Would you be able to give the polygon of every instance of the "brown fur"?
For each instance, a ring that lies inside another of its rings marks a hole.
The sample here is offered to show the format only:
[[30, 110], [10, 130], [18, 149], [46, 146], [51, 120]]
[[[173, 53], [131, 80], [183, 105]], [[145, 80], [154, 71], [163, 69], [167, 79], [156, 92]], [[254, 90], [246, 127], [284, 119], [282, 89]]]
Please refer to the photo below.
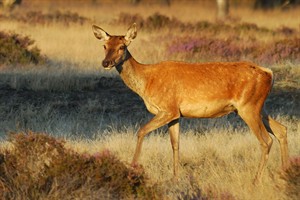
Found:
[[288, 165], [288, 153], [286, 128], [278, 122], [271, 118], [263, 109], [265, 101], [272, 87], [273, 81], [273, 75], [271, 70], [256, 65], [248, 62], [224, 62], [202, 63], [189, 63], [169, 61], [163, 62], [156, 64], [144, 65], [139, 63], [132, 57], [127, 48], [123, 49], [124, 45], [127, 47], [136, 36], [136, 26], [132, 25], [125, 36], [111, 36], [97, 26], [93, 26], [95, 36], [99, 39], [105, 41], [106, 51], [105, 49], [106, 56], [103, 62], [104, 68], [109, 68], [116, 67], [126, 85], [135, 92], [143, 99], [148, 110], [156, 116], [138, 131], [138, 140], [135, 153], [132, 163], [137, 163], [141, 150], [144, 136], [150, 132], [164, 125], [168, 124], [174, 158], [174, 175], [178, 176], [178, 170], [179, 158], [178, 154], [179, 148], [179, 117], [185, 117], [210, 118], [222, 116], [234, 111], [238, 113], [251, 129], [261, 144], [262, 155], [258, 170], [256, 177], [256, 182], [260, 181], [268, 156], [272, 143], [272, 139], [268, 133], [274, 134], [279, 141], [281, 146], [281, 150], [282, 164], [285, 169]]

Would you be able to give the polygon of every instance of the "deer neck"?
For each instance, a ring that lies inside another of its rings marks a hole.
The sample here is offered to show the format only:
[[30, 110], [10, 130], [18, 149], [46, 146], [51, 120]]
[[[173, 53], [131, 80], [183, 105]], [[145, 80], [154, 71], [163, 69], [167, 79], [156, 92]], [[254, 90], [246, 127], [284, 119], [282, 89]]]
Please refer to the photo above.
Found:
[[143, 65], [139, 63], [133, 58], [128, 50], [127, 50], [125, 54], [125, 58], [123, 62], [116, 66], [116, 68], [125, 84], [132, 90], [141, 96], [144, 92], [146, 83], [145, 77], [143, 75]]

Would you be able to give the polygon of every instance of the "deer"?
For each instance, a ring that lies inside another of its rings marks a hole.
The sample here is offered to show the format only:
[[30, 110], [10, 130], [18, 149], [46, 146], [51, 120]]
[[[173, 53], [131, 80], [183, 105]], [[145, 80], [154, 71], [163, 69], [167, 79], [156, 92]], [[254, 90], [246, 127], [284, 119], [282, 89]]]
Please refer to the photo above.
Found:
[[223, 62], [191, 63], [179, 61], [165, 61], [155, 64], [142, 64], [135, 60], [127, 48], [137, 35], [137, 27], [135, 23], [130, 26], [125, 35], [111, 35], [95, 24], [91, 26], [95, 37], [104, 43], [105, 58], [102, 62], [103, 67], [108, 70], [115, 68], [123, 81], [130, 89], [142, 98], [148, 111], [155, 116], [137, 131], [137, 143], [131, 165], [137, 165], [141, 152], [143, 140], [146, 135], [162, 126], [167, 125], [173, 152], [173, 170], [174, 178], [178, 178], [179, 164], [179, 120], [181, 117], [192, 118], [214, 118], [223, 116], [233, 112], [237, 113], [249, 127], [260, 143], [261, 151], [261, 156], [257, 171], [253, 182], [257, 184], [261, 182], [263, 171], [266, 165], [271, 147], [273, 142], [271, 135], [274, 135], [280, 145], [282, 168], [285, 169], [289, 166], [289, 162], [287, 138], [287, 128], [267, 114], [266, 110], [264, 105], [273, 85], [273, 74], [270, 69], [262, 67], [250, 62]]

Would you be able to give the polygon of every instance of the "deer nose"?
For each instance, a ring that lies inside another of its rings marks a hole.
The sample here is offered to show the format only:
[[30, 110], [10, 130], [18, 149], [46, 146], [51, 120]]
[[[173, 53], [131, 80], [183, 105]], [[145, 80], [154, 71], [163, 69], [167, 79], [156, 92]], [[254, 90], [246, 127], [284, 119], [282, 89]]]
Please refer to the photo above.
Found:
[[105, 68], [109, 66], [110, 62], [107, 60], [103, 60], [102, 65], [104, 66], [102, 67], [106, 67]]

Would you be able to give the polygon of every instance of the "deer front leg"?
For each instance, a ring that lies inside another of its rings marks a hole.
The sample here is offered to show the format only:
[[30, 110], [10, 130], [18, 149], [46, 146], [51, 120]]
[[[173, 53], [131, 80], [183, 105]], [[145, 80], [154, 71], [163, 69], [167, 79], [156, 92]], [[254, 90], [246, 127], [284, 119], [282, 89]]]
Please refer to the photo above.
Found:
[[168, 124], [169, 128], [169, 132], [172, 146], [173, 152], [173, 172], [175, 177], [178, 177], [179, 159], [179, 119], [175, 119], [177, 120], [174, 120]]
[[137, 163], [140, 156], [141, 149], [142, 147], [142, 143], [145, 136], [146, 135], [152, 131], [162, 126], [167, 124], [173, 120], [177, 118], [177, 114], [175, 114], [168, 112], [160, 112], [153, 118], [144, 126], [138, 131], [138, 138], [134, 156], [132, 161], [132, 165], [136, 164]]

